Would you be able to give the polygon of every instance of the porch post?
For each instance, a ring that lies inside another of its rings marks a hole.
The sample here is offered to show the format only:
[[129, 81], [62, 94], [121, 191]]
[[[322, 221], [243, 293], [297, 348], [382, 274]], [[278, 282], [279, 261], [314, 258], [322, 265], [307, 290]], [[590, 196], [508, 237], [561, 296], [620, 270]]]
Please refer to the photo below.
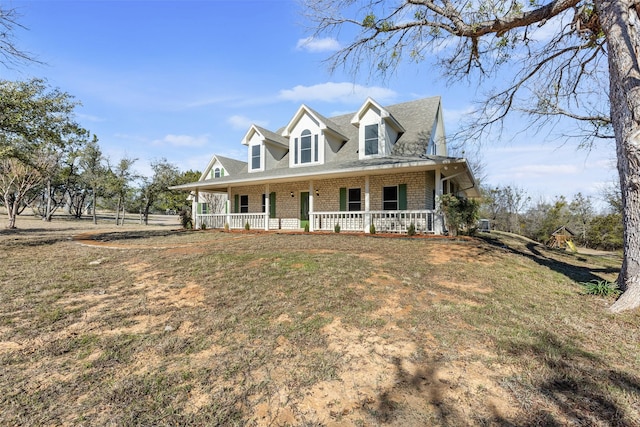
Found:
[[370, 179], [369, 175], [365, 175], [365, 184], [364, 207], [364, 219], [363, 223], [364, 227], [364, 232], [369, 234], [371, 225], [370, 202]]
[[229, 187], [227, 191], [226, 210], [226, 224], [228, 224], [228, 228], [230, 231], [231, 227], [231, 188]]
[[434, 234], [440, 235], [443, 234], [443, 218], [441, 210], [441, 197], [443, 194], [443, 181], [441, 177], [441, 171], [439, 167], [435, 171], [435, 194], [436, 198], [435, 202], [434, 225]]
[[193, 229], [199, 229], [200, 225], [198, 221], [198, 209], [197, 209], [199, 201], [199, 191], [200, 190], [196, 189], [195, 194], [192, 201], [192, 225]]
[[310, 181], [309, 184], [309, 231], [312, 232], [314, 231], [314, 195], [315, 197], [313, 181]]
[[270, 188], [268, 183], [266, 183], [265, 186], [265, 192], [264, 196], [265, 200], [264, 223], [264, 230], [267, 231], [269, 230], [270, 210], [270, 203], [269, 190]]

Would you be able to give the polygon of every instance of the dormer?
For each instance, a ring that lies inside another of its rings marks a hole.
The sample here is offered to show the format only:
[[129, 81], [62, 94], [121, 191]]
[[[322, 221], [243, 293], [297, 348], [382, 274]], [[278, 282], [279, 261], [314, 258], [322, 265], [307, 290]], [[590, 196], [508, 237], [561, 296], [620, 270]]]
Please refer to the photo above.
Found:
[[368, 98], [351, 120], [351, 124], [359, 128], [358, 146], [359, 158], [362, 159], [373, 157], [387, 156], [391, 154], [391, 149], [398, 139], [405, 131], [401, 124], [385, 109], [373, 99]]
[[439, 104], [438, 108], [431, 132], [431, 137], [428, 145], [426, 154], [428, 155], [447, 156], [447, 148], [446, 144], [445, 133], [442, 110], [441, 104]]
[[325, 163], [326, 154], [327, 148], [336, 152], [348, 139], [339, 128], [336, 124], [305, 105], [302, 105], [291, 120], [284, 129], [281, 136], [288, 139], [289, 157], [289, 167], [298, 167]]
[[211, 179], [215, 179], [223, 177], [229, 174], [218, 157], [214, 155], [208, 165], [203, 172], [200, 178], [200, 181]]
[[267, 170], [274, 166], [276, 162], [282, 159], [289, 149], [288, 143], [285, 138], [275, 133], [255, 125], [252, 125], [242, 141], [242, 144], [248, 146], [248, 172], [257, 172]]

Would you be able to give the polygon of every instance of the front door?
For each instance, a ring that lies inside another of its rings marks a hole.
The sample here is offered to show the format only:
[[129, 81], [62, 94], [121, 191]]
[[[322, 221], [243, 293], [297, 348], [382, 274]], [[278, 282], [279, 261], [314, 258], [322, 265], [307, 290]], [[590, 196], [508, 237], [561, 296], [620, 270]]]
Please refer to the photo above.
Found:
[[309, 223], [309, 192], [300, 192], [300, 228], [305, 228]]

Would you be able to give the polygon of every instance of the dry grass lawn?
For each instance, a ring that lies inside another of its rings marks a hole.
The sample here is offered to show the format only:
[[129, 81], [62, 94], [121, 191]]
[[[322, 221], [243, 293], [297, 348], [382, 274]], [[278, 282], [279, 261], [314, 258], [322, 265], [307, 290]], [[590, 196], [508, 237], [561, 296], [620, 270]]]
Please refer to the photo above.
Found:
[[248, 232], [187, 232], [178, 230], [177, 220], [160, 225], [116, 227], [58, 219], [50, 224], [20, 216], [17, 230], [0, 230], [0, 425], [106, 425], [405, 426], [640, 425], [640, 312], [611, 315], [605, 309], [613, 300], [585, 295], [579, 282], [614, 279], [621, 260], [616, 256], [577, 255], [546, 249], [527, 241], [503, 235], [461, 240], [426, 238], [389, 238], [340, 234], [313, 235]]

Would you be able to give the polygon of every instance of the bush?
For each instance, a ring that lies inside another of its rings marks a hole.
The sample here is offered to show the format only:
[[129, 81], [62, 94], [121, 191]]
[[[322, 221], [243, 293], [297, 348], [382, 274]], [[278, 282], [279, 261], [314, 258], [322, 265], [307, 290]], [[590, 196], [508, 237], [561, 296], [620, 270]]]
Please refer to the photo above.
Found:
[[408, 228], [407, 231], [407, 235], [410, 236], [414, 236], [416, 233], [415, 225], [412, 223], [411, 223]]
[[206, 230], [207, 228], [207, 227], [206, 223], [202, 222], [204, 223], [201, 223], [200, 228], [202, 230]]
[[467, 234], [471, 234], [472, 230], [479, 218], [479, 204], [476, 200], [468, 199], [451, 194], [445, 194], [440, 197], [441, 209], [445, 217], [447, 226], [451, 235], [456, 235], [462, 230], [466, 230]]
[[589, 295], [604, 296], [604, 297], [611, 296], [616, 296], [622, 294], [616, 283], [603, 280], [593, 280], [589, 282], [584, 282], [580, 283], [584, 289], [584, 293]]
[[304, 227], [304, 232], [308, 233], [310, 229], [309, 223], [307, 222]]
[[334, 227], [334, 231], [335, 233], [339, 233], [341, 230], [341, 229], [340, 225], [336, 223]]
[[193, 224], [191, 214], [191, 210], [189, 209], [183, 209], [179, 211], [179, 213], [180, 223], [184, 229], [191, 229], [193, 228]]
[[370, 227], [369, 232], [370, 230], [370, 234], [376, 234], [376, 229], [374, 224], [371, 224]]
[[250, 230], [250, 225], [248, 221], [245, 224], [244, 228], [246, 229], [244, 230], [248, 230], [246, 231]]
[[228, 232], [230, 228], [229, 223], [225, 222], [224, 227], [224, 231], [227, 232]]

